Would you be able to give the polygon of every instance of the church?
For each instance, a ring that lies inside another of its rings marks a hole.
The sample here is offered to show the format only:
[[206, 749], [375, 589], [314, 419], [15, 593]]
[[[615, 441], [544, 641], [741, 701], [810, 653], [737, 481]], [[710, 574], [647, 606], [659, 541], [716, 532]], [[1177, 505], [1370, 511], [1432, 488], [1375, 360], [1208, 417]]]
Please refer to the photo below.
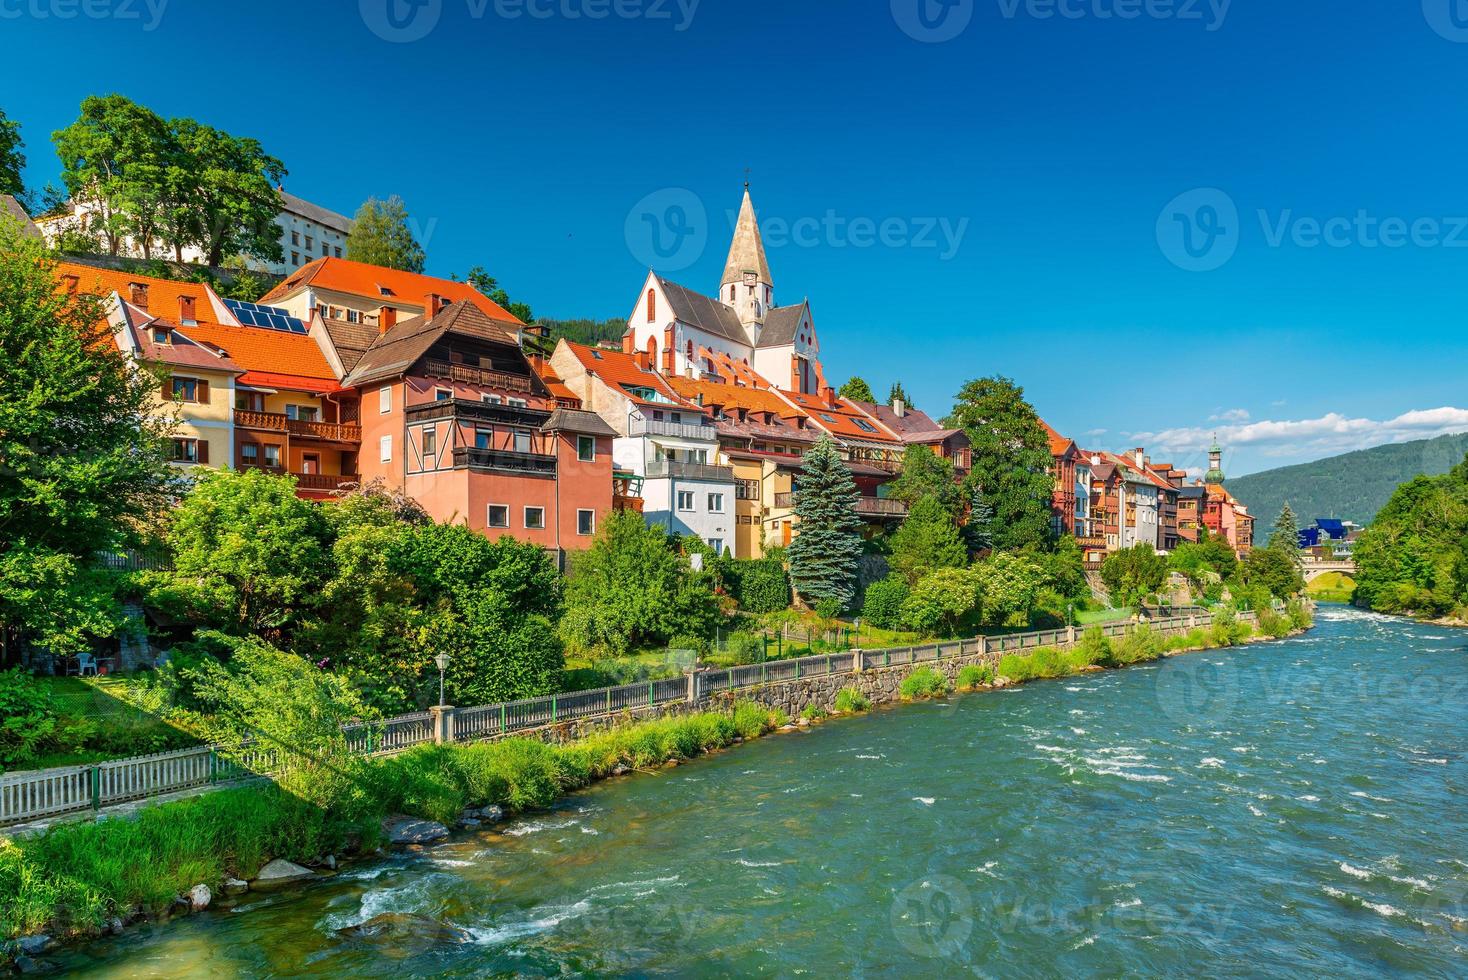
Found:
[[819, 360], [820, 349], [808, 301], [786, 306], [775, 306], [774, 285], [747, 184], [717, 295], [709, 296], [674, 282], [650, 270], [628, 322], [622, 345], [625, 352], [651, 355], [651, 363], [667, 375], [733, 383], [747, 383], [740, 366], [781, 389], [802, 394], [818, 394], [826, 384]]

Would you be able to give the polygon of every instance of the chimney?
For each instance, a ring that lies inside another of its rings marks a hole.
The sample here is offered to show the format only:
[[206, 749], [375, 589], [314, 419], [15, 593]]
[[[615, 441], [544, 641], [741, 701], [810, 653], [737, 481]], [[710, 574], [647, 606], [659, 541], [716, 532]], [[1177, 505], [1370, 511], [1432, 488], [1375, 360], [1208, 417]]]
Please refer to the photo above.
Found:
[[634, 356], [635, 362], [640, 370], [650, 372], [653, 367], [653, 357], [651, 353], [646, 351], [635, 351]]
[[133, 282], [129, 284], [129, 302], [143, 310], [148, 310], [148, 288], [147, 284]]
[[895, 398], [892, 403], [892, 411], [897, 418], [905, 418], [906, 410], [905, 402], [900, 398]]
[[379, 308], [378, 317], [379, 330], [380, 334], [385, 333], [394, 327], [396, 323], [397, 312], [395, 307], [389, 306], [383, 306]]
[[1133, 457], [1137, 467], [1140, 468], [1145, 468], [1146, 460], [1145, 450], [1141, 447], [1133, 449]]
[[187, 326], [197, 324], [195, 306], [195, 297], [188, 295], [179, 295], [179, 315], [181, 324]]
[[75, 295], [79, 289], [79, 276], [72, 274], [64, 274], [62, 278], [65, 286], [65, 290], [68, 295]]
[[622, 337], [622, 352], [629, 354], [635, 353], [635, 339], [630, 328]]
[[431, 319], [439, 314], [444, 305], [444, 301], [443, 297], [435, 293], [430, 293], [425, 296], [424, 305], [425, 311], [424, 313], [425, 319]]
[[820, 390], [820, 396], [822, 401], [829, 407], [836, 407], [836, 397], [835, 390], [829, 386], [823, 386]]

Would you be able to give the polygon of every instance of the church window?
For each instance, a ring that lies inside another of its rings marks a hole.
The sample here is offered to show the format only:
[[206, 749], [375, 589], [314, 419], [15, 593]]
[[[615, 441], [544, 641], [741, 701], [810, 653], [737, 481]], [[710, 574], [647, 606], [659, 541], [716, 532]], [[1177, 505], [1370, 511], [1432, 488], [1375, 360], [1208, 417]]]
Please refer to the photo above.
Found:
[[656, 315], [655, 294], [654, 290], [649, 289], [647, 293], [647, 322], [654, 322]]

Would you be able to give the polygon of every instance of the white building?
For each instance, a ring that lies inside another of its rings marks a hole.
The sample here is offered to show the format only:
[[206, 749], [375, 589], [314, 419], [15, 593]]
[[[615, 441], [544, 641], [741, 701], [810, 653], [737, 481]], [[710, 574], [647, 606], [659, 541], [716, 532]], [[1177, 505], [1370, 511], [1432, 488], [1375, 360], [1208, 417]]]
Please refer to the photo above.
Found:
[[[288, 193], [280, 187], [281, 210], [274, 221], [280, 230], [283, 261], [270, 262], [252, 258], [246, 260], [247, 267], [275, 275], [284, 275], [320, 257], [343, 258], [346, 248], [346, 238], [352, 226], [352, 220]], [[36, 219], [36, 224], [52, 246], [65, 231], [94, 232], [99, 208], [95, 203], [73, 201], [67, 214]], [[196, 246], [184, 247], [178, 255], [161, 242], [153, 242], [150, 249], [152, 258], [195, 264], [203, 264], [208, 256]], [[118, 255], [141, 258], [145, 253], [140, 243], [127, 236], [120, 236]], [[99, 235], [101, 250], [109, 247], [106, 238]]]
[[818, 358], [820, 349], [808, 301], [782, 307], [774, 305], [774, 287], [750, 195], [746, 187], [721, 283], [716, 298], [697, 293], [650, 271], [629, 319], [630, 347], [652, 357], [652, 364], [667, 374], [694, 377], [718, 374], [712, 354], [721, 354], [750, 366], [780, 389], [815, 394], [825, 385]]
[[732, 467], [719, 465], [718, 427], [700, 405], [678, 394], [653, 368], [652, 356], [646, 352], [634, 354], [570, 343], [562, 339], [550, 358], [550, 365], [567, 388], [614, 429], [613, 453], [614, 471], [636, 477], [641, 481], [644, 521], [680, 535], [693, 534], [719, 552], [735, 550], [735, 481]]

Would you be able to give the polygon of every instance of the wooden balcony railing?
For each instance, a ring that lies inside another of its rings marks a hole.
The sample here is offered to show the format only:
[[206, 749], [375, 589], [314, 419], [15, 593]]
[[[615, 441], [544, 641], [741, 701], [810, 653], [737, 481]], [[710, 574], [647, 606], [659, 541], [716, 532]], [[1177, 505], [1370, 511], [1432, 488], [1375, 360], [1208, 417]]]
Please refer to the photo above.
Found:
[[454, 450], [454, 465], [472, 468], [538, 475], [554, 475], [557, 471], [557, 458], [553, 455], [515, 452], [506, 450], [483, 449], [470, 447], [459, 447]]
[[[871, 496], [862, 496], [857, 499], [855, 510], [859, 515], [871, 517], [901, 517], [907, 514], [908, 506], [905, 502], [891, 499]], [[774, 495], [774, 507], [779, 508], [794, 508], [797, 495], [793, 492], [779, 492]]]
[[465, 399], [447, 399], [411, 406], [404, 412], [409, 423], [452, 418], [538, 428], [550, 418], [551, 413], [546, 410]]
[[277, 475], [290, 475], [296, 478], [298, 490], [321, 491], [334, 491], [359, 483], [362, 476], [355, 474], [336, 475], [336, 474], [305, 473], [289, 471], [282, 467], [245, 463], [241, 462], [240, 469], [256, 469]]
[[276, 432], [287, 432], [293, 435], [339, 442], [361, 443], [361, 429], [359, 424], [292, 419], [281, 413], [271, 413], [236, 409], [234, 413], [234, 424], [239, 427]]
[[431, 376], [448, 378], [455, 381], [501, 388], [529, 393], [534, 391], [529, 377], [469, 365], [455, 364], [443, 360], [427, 359], [422, 362], [425, 373]]

